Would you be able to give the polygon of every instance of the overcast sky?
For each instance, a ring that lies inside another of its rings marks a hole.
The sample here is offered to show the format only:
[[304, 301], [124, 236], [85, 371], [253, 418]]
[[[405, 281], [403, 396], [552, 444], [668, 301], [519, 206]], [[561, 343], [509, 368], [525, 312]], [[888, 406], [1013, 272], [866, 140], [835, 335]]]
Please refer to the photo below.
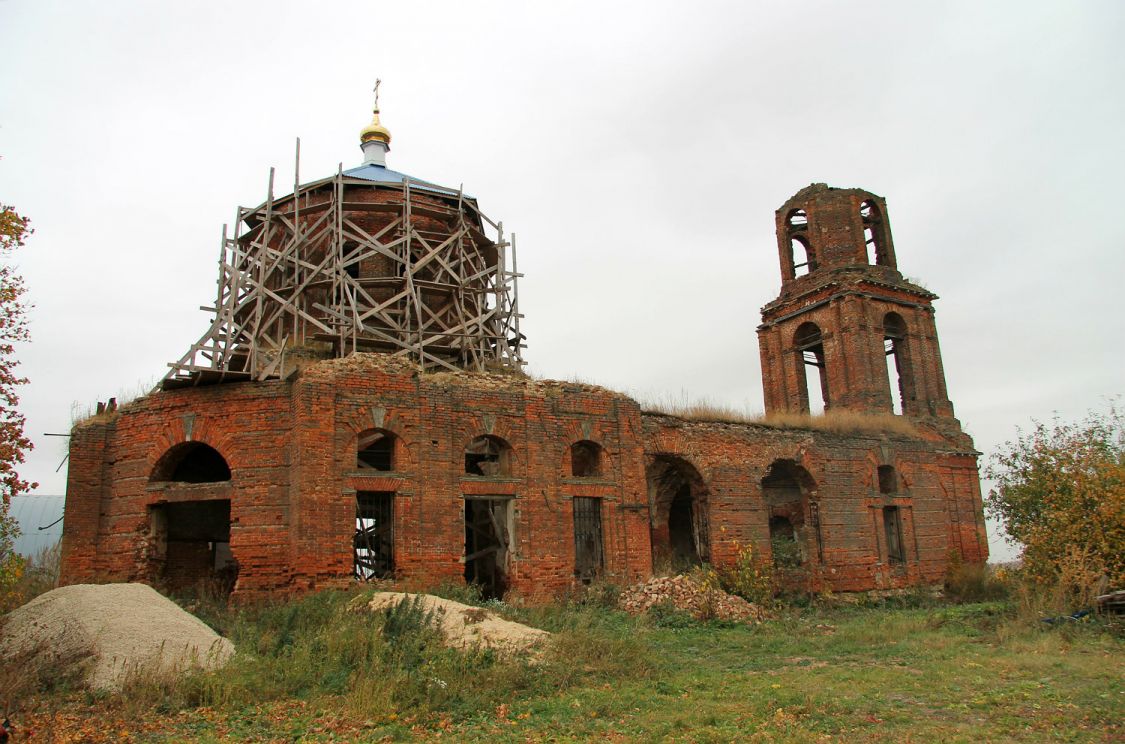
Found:
[[754, 410], [763, 408], [755, 325], [780, 286], [772, 212], [809, 182], [864, 188], [886, 197], [900, 269], [938, 294], [937, 321], [950, 393], [960, 420], [986, 454], [1034, 418], [1076, 418], [1125, 390], [1125, 334], [1121, 298], [1125, 276], [1125, 225], [1120, 190], [1125, 171], [1125, 5], [1120, 2], [639, 2], [635, 3], [159, 2], [0, 0], [0, 199], [32, 218], [37, 233], [17, 260], [31, 288], [34, 343], [18, 351], [29, 378], [22, 402], [36, 447], [25, 470], [49, 495], [65, 491], [64, 440], [41, 435], [69, 431], [73, 407], [148, 390], [204, 331], [209, 318], [197, 308], [213, 300], [220, 233], [237, 206], [262, 202], [271, 165], [280, 184], [292, 185], [294, 139], [301, 136], [303, 182], [361, 163], [357, 132], [369, 121], [373, 80], [381, 76], [383, 121], [393, 133], [390, 168], [466, 191], [518, 238], [521, 302], [531, 371], [551, 378], [580, 378], [647, 398], [698, 399]]

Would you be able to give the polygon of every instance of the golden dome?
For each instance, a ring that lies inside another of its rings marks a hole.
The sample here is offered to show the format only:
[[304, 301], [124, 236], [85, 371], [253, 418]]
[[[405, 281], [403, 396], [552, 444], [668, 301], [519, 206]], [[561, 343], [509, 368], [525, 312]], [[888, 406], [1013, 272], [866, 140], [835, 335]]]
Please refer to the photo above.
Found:
[[391, 139], [391, 134], [389, 130], [381, 124], [379, 116], [379, 109], [375, 108], [373, 112], [373, 117], [371, 122], [361, 130], [360, 135], [361, 144], [373, 141], [378, 141], [382, 142], [386, 145], [388, 150]]

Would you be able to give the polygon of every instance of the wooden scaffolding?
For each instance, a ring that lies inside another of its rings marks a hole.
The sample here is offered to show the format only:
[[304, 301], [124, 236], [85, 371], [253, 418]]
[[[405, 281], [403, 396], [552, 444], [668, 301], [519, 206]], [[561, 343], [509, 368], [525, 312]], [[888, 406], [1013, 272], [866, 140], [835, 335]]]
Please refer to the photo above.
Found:
[[252, 209], [239, 208], [233, 237], [224, 225], [219, 262], [218, 292], [214, 306], [200, 308], [215, 314], [208, 330], [172, 368], [163, 381], [163, 388], [231, 381], [268, 379], [290, 375], [300, 359], [348, 356], [355, 351], [373, 351], [411, 358], [424, 367], [481, 371], [518, 369], [523, 365], [514, 235], [507, 240], [501, 222], [493, 222], [464, 193], [401, 176], [399, 180], [373, 180], [338, 171], [334, 177], [294, 188], [293, 194], [275, 200], [272, 168], [266, 202]]

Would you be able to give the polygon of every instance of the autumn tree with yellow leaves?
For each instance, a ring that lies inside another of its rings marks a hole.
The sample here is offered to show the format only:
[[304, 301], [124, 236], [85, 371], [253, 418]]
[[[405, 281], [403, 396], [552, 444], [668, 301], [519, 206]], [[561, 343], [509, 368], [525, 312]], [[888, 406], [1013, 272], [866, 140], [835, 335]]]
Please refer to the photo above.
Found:
[[1112, 401], [1106, 412], [1092, 413], [1079, 423], [1066, 423], [1055, 419], [1050, 425], [1033, 421], [1034, 427], [1003, 446], [993, 457], [985, 473], [997, 483], [985, 503], [990, 515], [1000, 519], [1011, 539], [1023, 545], [1023, 571], [1034, 583], [1066, 589], [1073, 595], [1088, 594], [1094, 582], [1102, 588], [1125, 588], [1125, 416]]

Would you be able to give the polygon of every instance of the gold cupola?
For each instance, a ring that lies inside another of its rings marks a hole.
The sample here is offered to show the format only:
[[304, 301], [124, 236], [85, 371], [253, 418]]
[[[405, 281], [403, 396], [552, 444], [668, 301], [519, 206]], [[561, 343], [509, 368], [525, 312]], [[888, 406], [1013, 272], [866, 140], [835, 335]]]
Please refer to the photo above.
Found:
[[379, 109], [375, 108], [373, 112], [373, 117], [371, 122], [361, 130], [360, 135], [361, 146], [365, 143], [373, 141], [380, 141], [386, 145], [386, 150], [389, 151], [389, 146], [391, 139], [391, 134], [389, 130], [381, 124], [379, 114]]

